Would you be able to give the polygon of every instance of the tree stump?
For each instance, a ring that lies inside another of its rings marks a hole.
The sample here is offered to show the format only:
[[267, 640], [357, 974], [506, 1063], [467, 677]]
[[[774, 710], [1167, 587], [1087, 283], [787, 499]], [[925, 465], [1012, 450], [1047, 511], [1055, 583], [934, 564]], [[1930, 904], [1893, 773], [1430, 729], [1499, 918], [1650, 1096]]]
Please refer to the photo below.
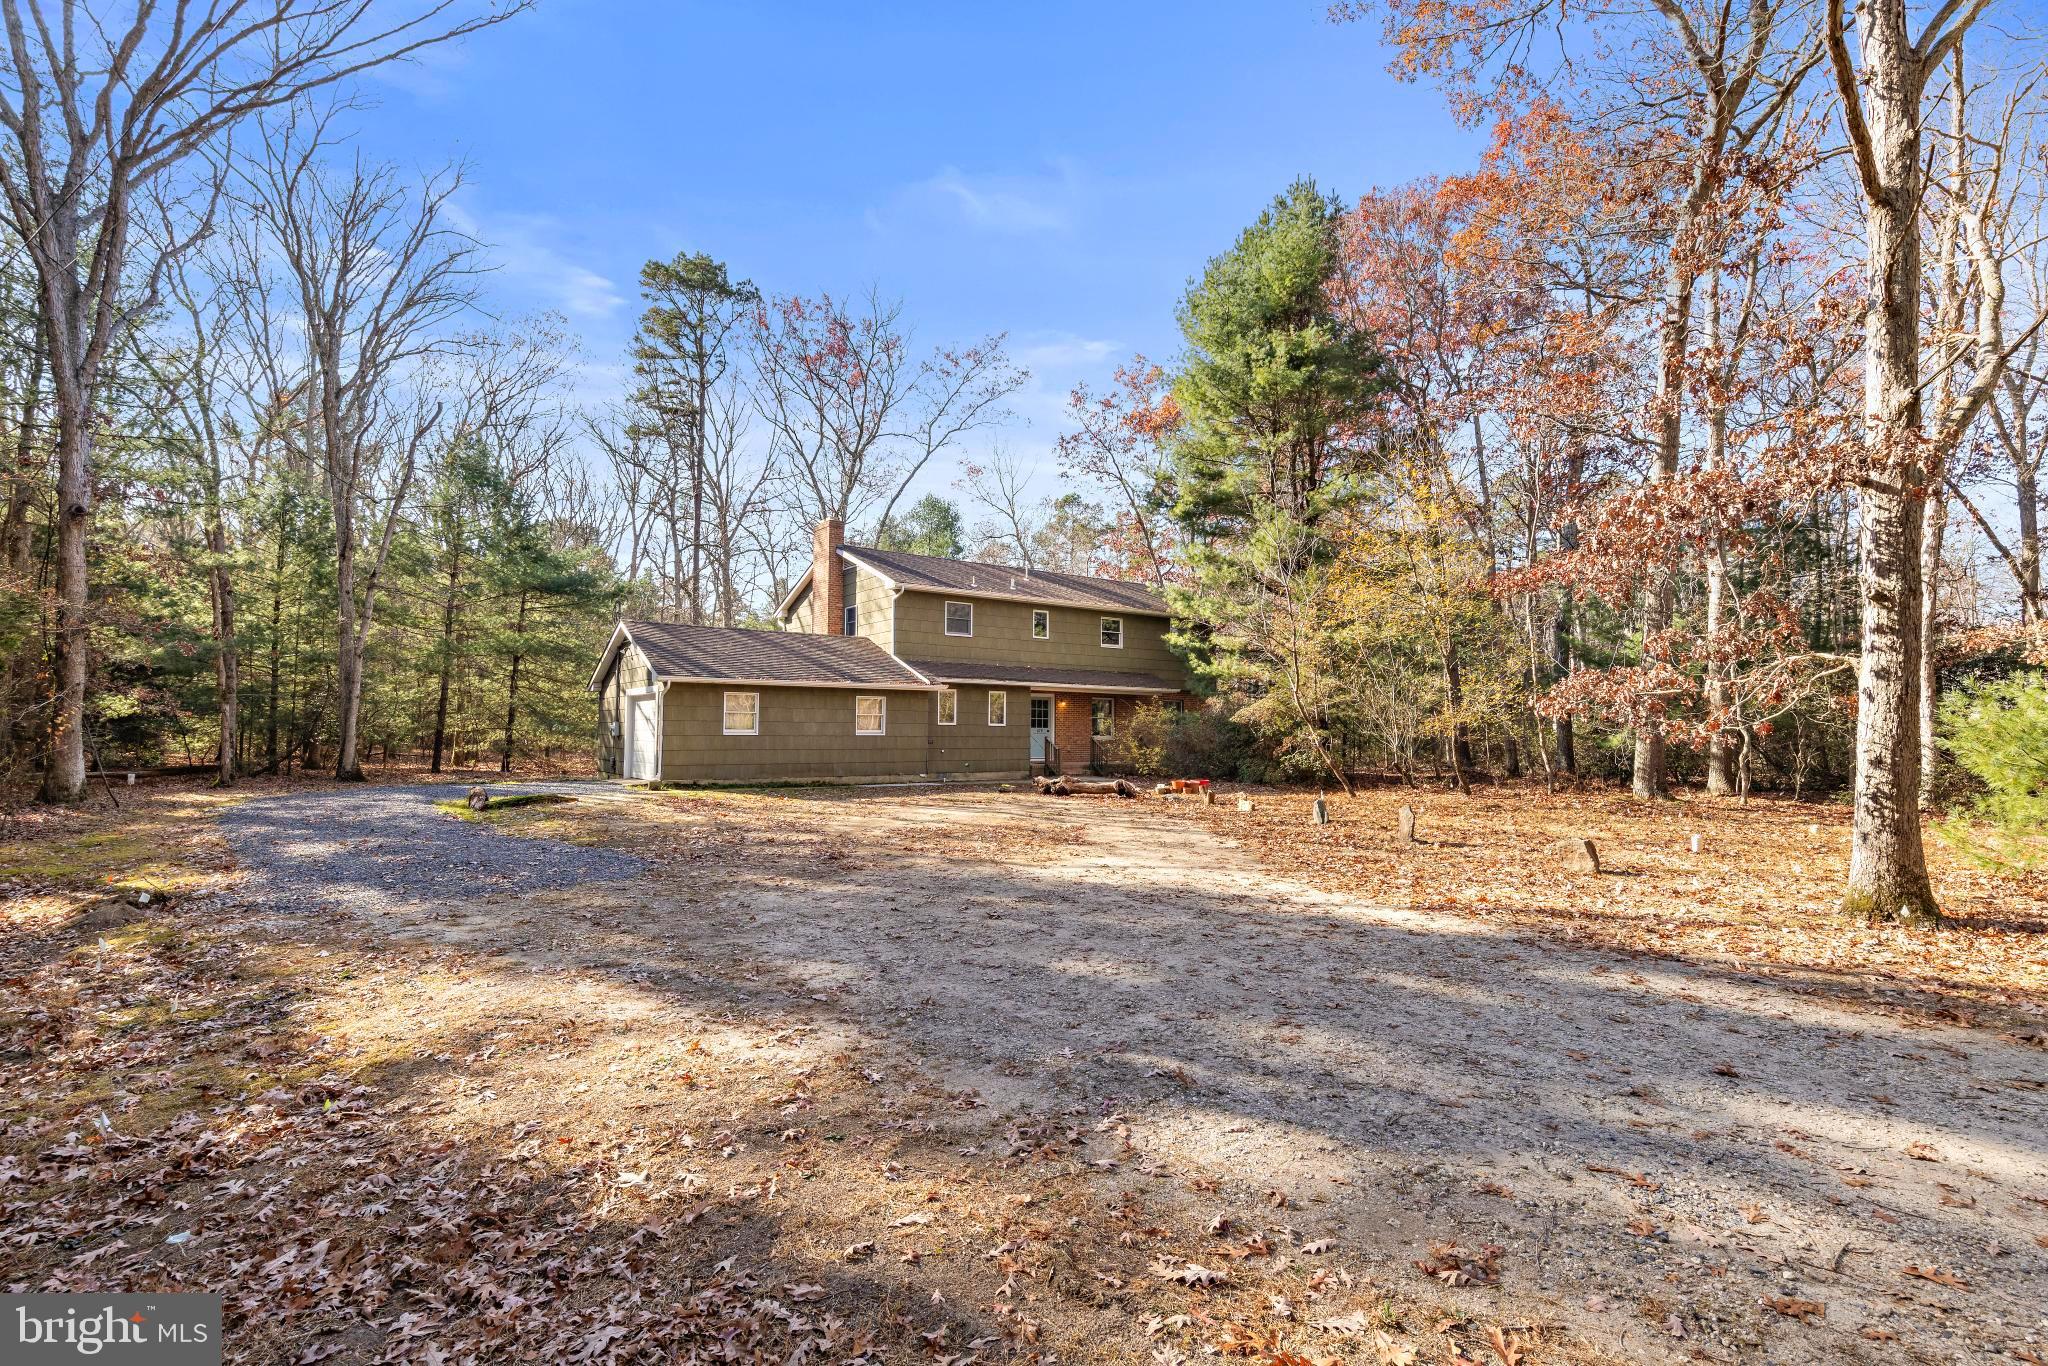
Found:
[[469, 789], [467, 796], [467, 805], [473, 811], [481, 812], [487, 807], [489, 798], [486, 788], [479, 786], [474, 786]]
[[1329, 822], [1329, 818], [1325, 796], [1319, 793], [1313, 804], [1312, 813], [1313, 824], [1326, 826]]
[[1245, 796], [1239, 796], [1235, 806], [1240, 813], [1251, 813], [1254, 809], [1254, 804], [1252, 798]]
[[1593, 841], [1586, 837], [1564, 840], [1560, 846], [1568, 867], [1575, 872], [1598, 874], [1601, 870], [1597, 849]]
[[1404, 845], [1414, 845], [1416, 841], [1416, 832], [1417, 814], [1412, 806], [1404, 805], [1399, 812], [1397, 834], [1398, 841]]

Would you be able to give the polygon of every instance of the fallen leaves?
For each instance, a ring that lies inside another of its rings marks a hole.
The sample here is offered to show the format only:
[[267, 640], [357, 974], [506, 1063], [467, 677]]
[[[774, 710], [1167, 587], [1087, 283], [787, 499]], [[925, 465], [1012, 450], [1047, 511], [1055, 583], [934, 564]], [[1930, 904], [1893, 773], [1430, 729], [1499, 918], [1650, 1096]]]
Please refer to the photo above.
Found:
[[1793, 1297], [1765, 1297], [1764, 1304], [1780, 1315], [1793, 1318], [1808, 1324], [1816, 1323], [1825, 1317], [1826, 1309], [1824, 1304], [1808, 1299]]
[[1436, 1244], [1431, 1247], [1429, 1257], [1415, 1260], [1414, 1265], [1425, 1275], [1453, 1288], [1496, 1285], [1499, 1279], [1499, 1260], [1505, 1249], [1501, 1245], [1487, 1244], [1473, 1252], [1455, 1244]]
[[[1714, 853], [1686, 858], [1672, 855], [1671, 809], [1632, 803], [1624, 788], [1545, 794], [1540, 784], [1506, 782], [1430, 807], [1431, 857], [1421, 858], [1396, 843], [1398, 810], [1416, 799], [1410, 788], [1362, 788], [1354, 798], [1326, 802], [1330, 824], [1309, 823], [1310, 794], [1270, 792], [1248, 814], [1224, 807], [1178, 806], [1171, 815], [1205, 824], [1252, 851], [1264, 864], [1319, 887], [1375, 904], [1447, 914], [1603, 947], [1776, 975], [1845, 1006], [2007, 1029], [2011, 1041], [2048, 1048], [2048, 1030], [2021, 1014], [2048, 1005], [2048, 961], [2039, 950], [2048, 929], [2048, 883], [1993, 876], [1936, 844], [1928, 850], [1947, 921], [1942, 935], [1914, 935], [1821, 913], [1787, 917], [1784, 908], [1831, 906], [1846, 870], [1846, 812], [1779, 797], [1753, 797], [1745, 807], [1715, 806]], [[1588, 892], [1557, 865], [1553, 842], [1600, 830], [1600, 851], [1631, 874], [1626, 895]], [[1719, 875], [1701, 878], [1702, 860]]]
[[1953, 1274], [1936, 1268], [1907, 1265], [1901, 1271], [1901, 1276], [1923, 1280], [1952, 1288], [1968, 1291], [1972, 1288], [1967, 1281]]
[[1521, 1366], [1525, 1353], [1520, 1338], [1506, 1333], [1499, 1326], [1489, 1326], [1488, 1331], [1488, 1343], [1498, 1360], [1501, 1366]]
[[1163, 1260], [1154, 1265], [1154, 1274], [1161, 1278], [1193, 1287], [1207, 1287], [1222, 1284], [1228, 1280], [1226, 1273], [1204, 1267], [1190, 1261], [1176, 1266], [1173, 1261]]

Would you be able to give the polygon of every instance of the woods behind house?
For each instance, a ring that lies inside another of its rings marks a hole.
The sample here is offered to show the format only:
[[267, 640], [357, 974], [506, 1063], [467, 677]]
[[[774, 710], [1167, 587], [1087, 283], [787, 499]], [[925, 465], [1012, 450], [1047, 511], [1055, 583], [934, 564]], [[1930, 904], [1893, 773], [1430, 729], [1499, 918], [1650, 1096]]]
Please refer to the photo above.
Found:
[[[422, 174], [377, 164], [349, 143], [349, 82], [366, 67], [519, 15], [503, 4], [378, 29], [372, 13], [290, 3], [252, 30], [177, 8], [209, 42], [171, 43], [162, 16], [105, 19], [83, 64], [3, 0], [10, 38], [0, 161], [13, 233], [0, 253], [0, 431], [9, 459], [0, 548], [5, 773], [56, 801], [80, 797], [91, 761], [201, 756], [221, 778], [302, 768], [351, 777], [377, 757], [503, 769], [589, 750], [588, 668], [619, 613], [697, 624], [760, 624], [806, 562], [810, 525], [831, 517], [878, 546], [1136, 579], [1166, 590], [1209, 705], [1120, 737], [1131, 764], [1348, 787], [1363, 768], [1467, 788], [1479, 776], [1619, 780], [1650, 801], [1684, 782], [1730, 798], [1757, 788], [1851, 797], [1857, 829], [1846, 907], [1910, 921], [1939, 914], [1921, 848], [1924, 805], [1993, 822], [1987, 857], [2027, 861], [2043, 778], [2014, 756], [2041, 742], [2040, 335], [2048, 305], [2038, 51], [1969, 4], [1918, 15], [1898, 0], [1818, 5], [1560, 7], [1351, 5], [1336, 18], [1381, 26], [1401, 76], [1433, 83], [1489, 144], [1474, 169], [1348, 196], [1303, 177], [1189, 271], [1174, 356], [1129, 359], [1071, 394], [1059, 431], [1031, 430], [1018, 413], [1033, 383], [1003, 336], [936, 338], [881, 284], [740, 278], [741, 242], [647, 263], [630, 354], [591, 358], [559, 318], [508, 319], [492, 304], [492, 247], [463, 228], [460, 167]], [[620, 396], [593, 394], [594, 366], [627, 371]]]

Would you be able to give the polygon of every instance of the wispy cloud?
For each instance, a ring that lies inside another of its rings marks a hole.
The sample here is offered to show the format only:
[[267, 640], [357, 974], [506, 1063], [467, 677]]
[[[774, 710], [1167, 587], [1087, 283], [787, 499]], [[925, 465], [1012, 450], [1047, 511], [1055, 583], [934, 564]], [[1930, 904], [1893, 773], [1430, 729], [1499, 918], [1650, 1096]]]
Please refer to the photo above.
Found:
[[1012, 350], [1015, 358], [1035, 373], [1095, 370], [1103, 368], [1110, 362], [1123, 359], [1121, 343], [1111, 340], [1085, 337], [1069, 333], [1050, 332], [1026, 334]]
[[460, 227], [486, 245], [490, 261], [498, 268], [499, 280], [516, 292], [529, 295], [543, 307], [559, 311], [577, 321], [600, 321], [614, 316], [627, 300], [615, 281], [578, 263], [558, 241], [566, 234], [562, 221], [552, 215], [516, 213], [479, 213], [473, 208], [456, 207], [452, 216]]
[[887, 206], [868, 211], [869, 226], [882, 230], [907, 217], [938, 217], [983, 231], [1007, 235], [1065, 234], [1076, 226], [1085, 192], [1078, 169], [1073, 162], [1060, 158], [1039, 171], [1024, 173], [970, 173], [952, 165], [900, 189]]

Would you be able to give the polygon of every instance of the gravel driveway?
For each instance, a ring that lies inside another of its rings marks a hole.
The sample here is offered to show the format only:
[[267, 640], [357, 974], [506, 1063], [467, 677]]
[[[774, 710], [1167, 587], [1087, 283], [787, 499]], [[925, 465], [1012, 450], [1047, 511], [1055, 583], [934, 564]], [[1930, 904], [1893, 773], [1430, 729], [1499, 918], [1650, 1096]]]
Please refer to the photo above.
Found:
[[[592, 801], [566, 810], [581, 834], [621, 842], [641, 857], [504, 834], [431, 809], [450, 789], [368, 789], [247, 803], [226, 822], [236, 846], [286, 906], [361, 906], [398, 932], [476, 943], [702, 1013], [805, 1021], [820, 1060], [848, 1046], [888, 1050], [986, 1104], [961, 1113], [963, 1152], [998, 1151], [1006, 1115], [1120, 1115], [1136, 1147], [1105, 1183], [1163, 1191], [1169, 1174], [1213, 1173], [1216, 1214], [1275, 1219], [1345, 1250], [1373, 1275], [1414, 1287], [1434, 1244], [1498, 1248], [1500, 1287], [1483, 1291], [1490, 1312], [1565, 1324], [1626, 1360], [1803, 1363], [1989, 1360], [2010, 1344], [2048, 1340], [2048, 1120], [2042, 1055], [1980, 1031], [1920, 1027], [1843, 1009], [1739, 973], [1624, 956], [1327, 895], [1260, 866], [1226, 840], [1139, 803], [1061, 802], [997, 793], [649, 795], [591, 787]], [[641, 805], [592, 821], [599, 800]]]
[[[537, 892], [629, 878], [643, 869], [640, 860], [621, 853], [552, 840], [509, 838], [483, 823], [464, 820], [435, 807], [434, 802], [462, 798], [465, 786], [447, 784], [405, 787], [372, 786], [306, 793], [242, 803], [226, 812], [221, 824], [243, 867], [258, 875], [261, 898], [277, 910], [305, 912], [337, 908], [359, 913], [433, 908], [495, 894]], [[617, 799], [614, 788], [569, 782], [492, 786], [492, 793], [553, 792], [585, 799]]]

